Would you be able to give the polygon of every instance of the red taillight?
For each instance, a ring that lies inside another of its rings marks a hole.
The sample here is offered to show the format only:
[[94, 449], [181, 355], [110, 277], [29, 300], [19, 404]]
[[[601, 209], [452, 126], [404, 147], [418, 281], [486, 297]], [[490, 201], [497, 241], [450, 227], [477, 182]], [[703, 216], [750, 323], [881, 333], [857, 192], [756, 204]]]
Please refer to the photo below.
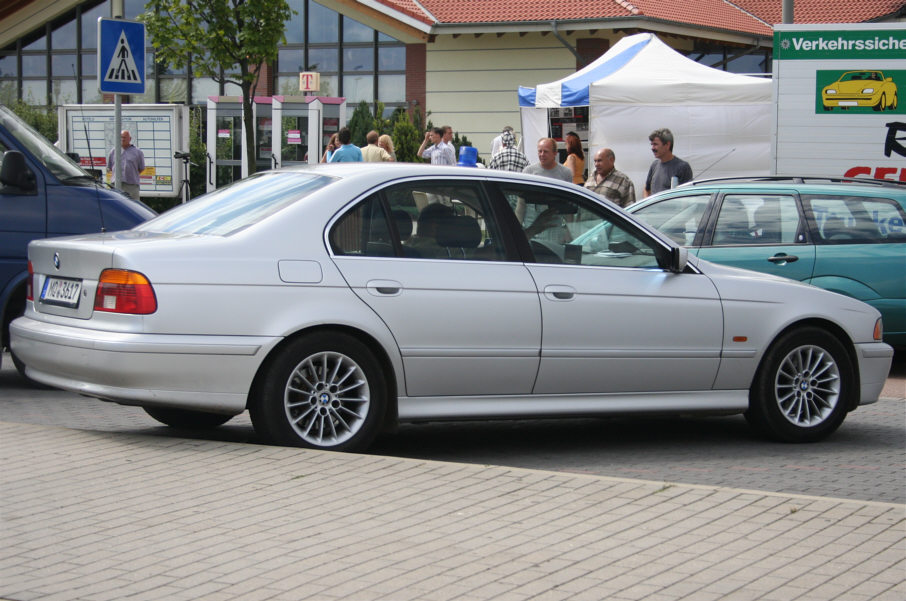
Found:
[[33, 283], [34, 277], [34, 270], [32, 262], [28, 260], [27, 265], [28, 273], [28, 277], [26, 283], [26, 300], [30, 301], [34, 301], [34, 292], [33, 294], [34, 287]]
[[149, 314], [155, 312], [157, 307], [155, 294], [151, 285], [147, 278], [138, 272], [116, 269], [106, 269], [101, 273], [95, 299], [94, 310], [98, 311], [133, 314]]

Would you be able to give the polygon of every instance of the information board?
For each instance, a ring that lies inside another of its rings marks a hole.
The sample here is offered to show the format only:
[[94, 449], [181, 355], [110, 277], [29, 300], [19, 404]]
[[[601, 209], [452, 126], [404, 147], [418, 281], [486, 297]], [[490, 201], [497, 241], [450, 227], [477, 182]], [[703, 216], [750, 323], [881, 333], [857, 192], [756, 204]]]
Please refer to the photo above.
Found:
[[813, 25], [775, 25], [773, 76], [776, 113], [773, 125], [773, 173], [781, 175], [804, 175], [840, 177], [862, 177], [906, 181], [906, 34], [906, 23], [884, 23]]
[[[122, 106], [121, 128], [130, 132], [133, 144], [144, 153], [146, 169], [140, 174], [141, 195], [149, 197], [180, 197], [185, 168], [182, 161], [174, 158], [174, 152], [189, 152], [188, 131], [188, 108], [182, 105], [168, 105], [126, 104]], [[109, 104], [96, 105], [61, 105], [59, 122], [65, 130], [60, 132], [59, 138], [62, 151], [78, 153], [82, 168], [99, 170], [106, 181], [112, 184], [112, 173], [107, 171], [108, 157], [120, 138], [119, 132], [115, 131], [114, 106]]]

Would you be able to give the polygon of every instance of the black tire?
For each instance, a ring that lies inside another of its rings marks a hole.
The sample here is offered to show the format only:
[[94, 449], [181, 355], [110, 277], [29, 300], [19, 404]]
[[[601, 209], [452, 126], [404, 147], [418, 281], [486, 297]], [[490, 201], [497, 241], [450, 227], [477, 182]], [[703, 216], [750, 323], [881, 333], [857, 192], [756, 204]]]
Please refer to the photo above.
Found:
[[749, 408], [745, 415], [751, 425], [771, 438], [785, 442], [813, 442], [823, 439], [832, 433], [842, 424], [852, 397], [856, 393], [854, 367], [844, 347], [835, 337], [818, 327], [803, 327], [787, 333], [774, 342], [763, 359], [750, 391]]
[[143, 407], [144, 411], [153, 418], [158, 421], [173, 428], [184, 429], [213, 429], [223, 424], [232, 419], [232, 415], [171, 408], [151, 407]]
[[336, 332], [318, 332], [293, 340], [268, 362], [251, 400], [249, 409], [255, 432], [266, 441], [275, 444], [338, 451], [360, 451], [367, 448], [379, 432], [387, 403], [387, 388], [380, 365], [372, 353], [363, 343], [351, 336]]
[[878, 102], [872, 107], [874, 111], [880, 111], [884, 110], [886, 103], [886, 95], [882, 94]]

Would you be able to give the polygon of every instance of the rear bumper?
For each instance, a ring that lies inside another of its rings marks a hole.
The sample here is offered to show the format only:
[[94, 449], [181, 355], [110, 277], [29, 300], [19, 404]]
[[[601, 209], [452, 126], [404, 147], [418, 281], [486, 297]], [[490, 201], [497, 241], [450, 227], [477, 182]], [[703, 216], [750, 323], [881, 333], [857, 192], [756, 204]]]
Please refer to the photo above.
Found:
[[237, 415], [245, 410], [251, 383], [265, 355], [280, 339], [271, 337], [158, 335], [107, 332], [40, 322], [23, 316], [11, 324], [12, 349], [25, 364], [27, 375], [38, 382], [82, 394], [125, 404], [172, 407]]
[[861, 383], [860, 396], [860, 405], [867, 405], [877, 401], [888, 377], [893, 356], [893, 348], [885, 343], [863, 343], [854, 345], [858, 356]]

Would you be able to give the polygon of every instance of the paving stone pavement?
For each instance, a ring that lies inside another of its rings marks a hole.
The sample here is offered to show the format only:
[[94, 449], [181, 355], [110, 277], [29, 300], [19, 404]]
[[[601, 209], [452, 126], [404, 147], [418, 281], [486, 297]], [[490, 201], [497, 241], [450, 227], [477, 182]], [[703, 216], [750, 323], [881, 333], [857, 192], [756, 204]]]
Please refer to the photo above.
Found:
[[512, 468], [366, 455], [332, 453], [238, 443], [68, 429], [44, 425], [0, 422], [0, 526], [0, 598], [16, 601], [128, 600], [391, 600], [697, 600], [900, 600], [906, 597], [906, 505], [815, 497]]

